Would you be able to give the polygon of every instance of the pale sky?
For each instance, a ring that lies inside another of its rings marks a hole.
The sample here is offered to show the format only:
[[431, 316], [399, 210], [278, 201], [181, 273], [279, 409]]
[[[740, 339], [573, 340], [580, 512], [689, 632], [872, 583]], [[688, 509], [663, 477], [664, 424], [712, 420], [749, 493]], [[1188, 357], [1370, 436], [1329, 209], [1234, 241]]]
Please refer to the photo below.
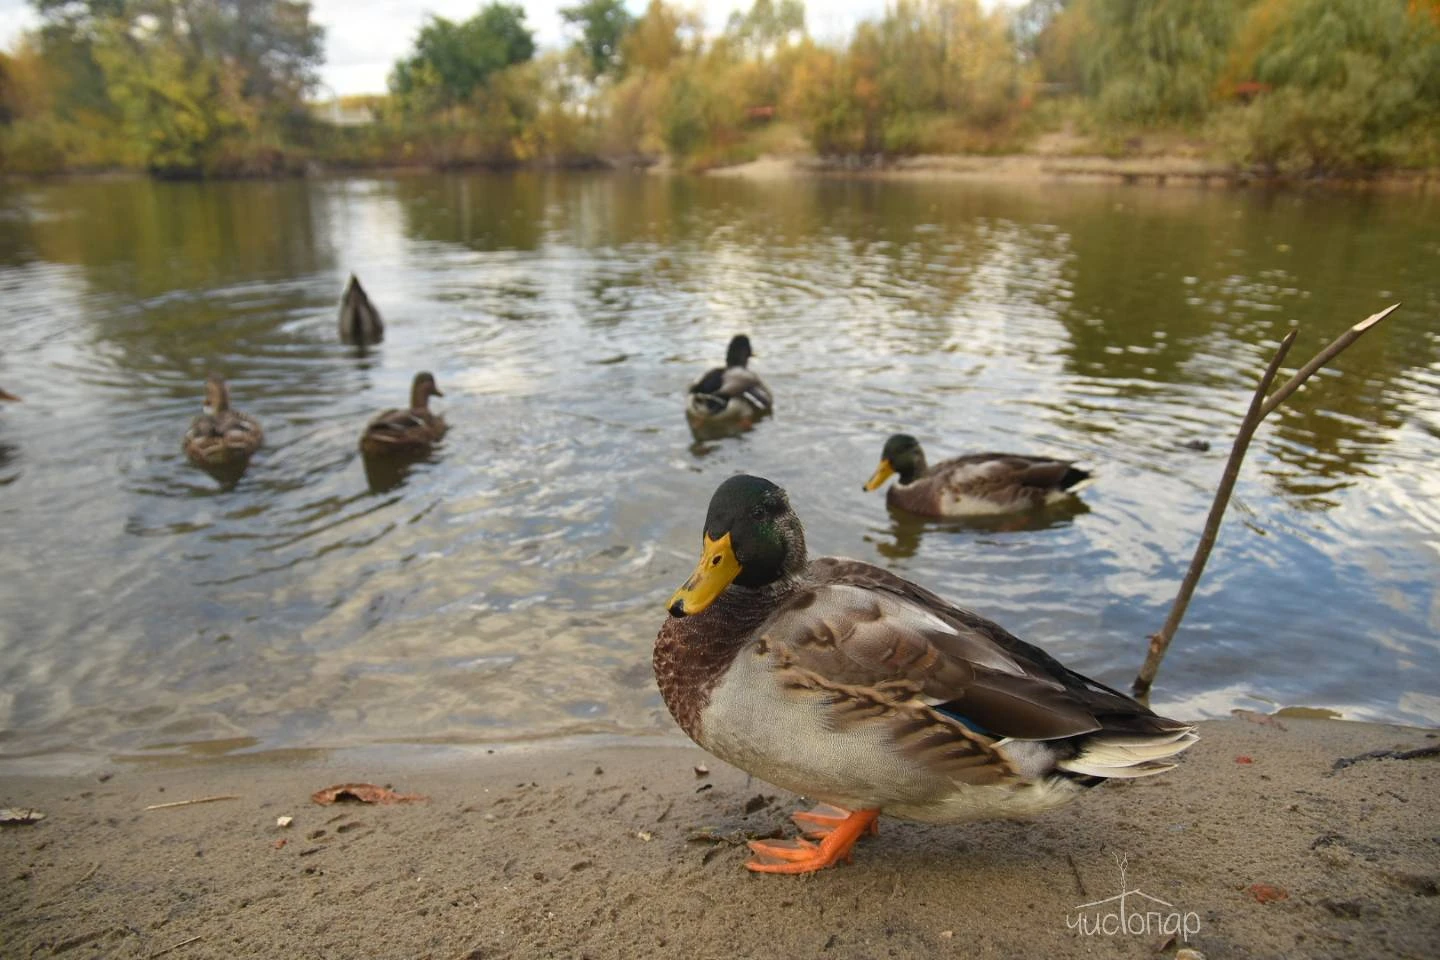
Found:
[[[319, 94], [379, 93], [386, 91], [386, 78], [394, 62], [407, 52], [427, 12], [453, 19], [466, 19], [484, 6], [484, 0], [423, 0], [419, 4], [403, 0], [312, 0], [314, 20], [326, 28], [325, 63], [320, 74], [326, 87]], [[812, 35], [829, 40], [848, 35], [860, 20], [883, 14], [886, 0], [811, 0], [807, 5], [807, 21]], [[557, 8], [571, 5], [575, 0], [520, 0], [527, 13], [527, 23], [542, 48], [559, 46], [566, 42]], [[27, 0], [0, 0], [0, 47], [10, 48], [23, 30], [33, 27], [37, 20]], [[710, 29], [719, 29], [733, 10], [749, 7], [751, 0], [682, 0], [677, 6], [703, 9]], [[647, 0], [627, 0], [627, 6], [637, 15], [644, 10]]]

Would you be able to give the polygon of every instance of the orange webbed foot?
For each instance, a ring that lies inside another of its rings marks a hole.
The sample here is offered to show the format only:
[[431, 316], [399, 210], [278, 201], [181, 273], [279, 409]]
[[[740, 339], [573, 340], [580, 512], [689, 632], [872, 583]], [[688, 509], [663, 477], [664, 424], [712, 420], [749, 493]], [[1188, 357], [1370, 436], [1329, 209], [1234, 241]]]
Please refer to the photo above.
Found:
[[787, 841], [750, 841], [749, 846], [758, 857], [747, 863], [747, 868], [756, 872], [796, 874], [813, 872], [830, 866], [842, 859], [850, 861], [856, 841], [867, 832], [876, 832], [879, 810], [847, 811], [827, 804], [810, 811], [797, 812], [793, 819], [803, 827], [810, 823], [812, 834], [822, 838], [819, 844], [803, 839]]
[[[791, 815], [791, 819], [803, 830], [806, 837], [814, 839], [820, 839], [828, 835], [853, 815], [850, 811], [831, 804], [822, 803], [808, 810], [797, 811]], [[867, 832], [871, 835], [878, 835], [878, 818], [871, 821]]]

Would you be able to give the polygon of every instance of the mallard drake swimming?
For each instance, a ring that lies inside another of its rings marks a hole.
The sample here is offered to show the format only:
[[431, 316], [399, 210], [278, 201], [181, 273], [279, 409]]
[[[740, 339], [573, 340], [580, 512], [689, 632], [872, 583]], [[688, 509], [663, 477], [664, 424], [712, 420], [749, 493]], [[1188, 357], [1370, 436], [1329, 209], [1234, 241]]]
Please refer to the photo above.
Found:
[[363, 347], [383, 341], [384, 329], [379, 312], [373, 305], [355, 275], [351, 274], [346, 288], [342, 296], [338, 317], [339, 335], [342, 343]]
[[957, 457], [927, 468], [924, 452], [916, 438], [906, 434], [895, 434], [886, 441], [879, 466], [863, 489], [870, 492], [880, 487], [894, 474], [899, 478], [887, 493], [887, 504], [927, 518], [995, 515], [1037, 508], [1067, 498], [1070, 489], [1091, 475], [1068, 461], [1003, 453], [981, 453]]
[[813, 872], [843, 859], [882, 813], [934, 824], [1034, 814], [1067, 802], [1105, 779], [1142, 777], [1172, 769], [1169, 760], [1197, 741], [1191, 725], [1159, 716], [1129, 697], [1077, 673], [997, 625], [875, 565], [839, 558], [807, 559], [804, 531], [782, 488], [756, 476], [735, 476], [723, 482], [712, 497], [704, 526], [702, 559], [693, 574], [668, 602], [669, 615], [657, 636], [653, 661], [661, 696], [681, 728], [705, 750], [759, 778], [827, 804], [793, 818], [820, 843], [752, 841], [751, 870], [778, 873]]
[[398, 455], [423, 456], [444, 436], [447, 426], [443, 417], [430, 411], [428, 404], [430, 396], [443, 396], [431, 372], [416, 373], [412, 385], [409, 409], [393, 409], [382, 412], [370, 421], [360, 439], [360, 449], [368, 456]]
[[22, 398], [0, 388], [0, 401], [15, 402], [22, 402]]
[[230, 409], [229, 392], [225, 381], [214, 373], [207, 377], [205, 411], [193, 420], [183, 440], [183, 449], [189, 459], [197, 465], [215, 467], [243, 464], [263, 443], [263, 432], [259, 423], [249, 415]]
[[689, 388], [686, 415], [692, 430], [699, 432], [708, 427], [748, 427], [756, 420], [772, 412], [773, 402], [770, 391], [756, 374], [748, 369], [748, 361], [754, 355], [748, 335], [734, 336], [728, 347], [725, 366], [709, 370]]

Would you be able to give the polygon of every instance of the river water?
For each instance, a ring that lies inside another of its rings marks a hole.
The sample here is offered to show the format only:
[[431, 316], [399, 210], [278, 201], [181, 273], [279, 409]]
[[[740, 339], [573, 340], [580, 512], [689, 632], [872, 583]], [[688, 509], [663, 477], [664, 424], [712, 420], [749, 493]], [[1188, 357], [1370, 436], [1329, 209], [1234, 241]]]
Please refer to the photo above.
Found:
[[[273, 183], [165, 184], [135, 181], [0, 185], [0, 385], [25, 398], [0, 410], [0, 759], [146, 756], [385, 743], [510, 741], [586, 733], [671, 733], [648, 666], [665, 599], [694, 564], [708, 495], [731, 472], [757, 472], [787, 487], [815, 551], [878, 562], [998, 621], [1082, 671], [1122, 687], [1132, 678], [1185, 570], [1248, 393], [1281, 335], [1298, 324], [1297, 365], [1346, 326], [1399, 299], [1406, 305], [1273, 416], [1258, 433], [1210, 567], [1156, 685], [1156, 706], [1191, 717], [1299, 705], [1366, 719], [1440, 724], [1440, 202], [1436, 198], [1095, 186], [798, 180], [769, 182], [599, 175], [452, 176]], [[1030, 523], [929, 524], [888, 515], [882, 495], [861, 493], [887, 434], [913, 432], [933, 459], [988, 448], [1081, 457], [1097, 472], [1077, 508]], [[696, 445], [682, 417], [684, 388], [745, 330], [779, 411], [747, 436]], [[434, 371], [451, 432], [435, 455], [389, 487], [368, 482], [356, 438], [372, 412], [403, 403], [416, 370]], [[267, 444], [233, 488], [186, 464], [179, 443], [212, 369], [229, 378], [234, 404], [265, 424]], [[387, 342], [364, 358], [335, 341], [334, 304], [353, 270], [387, 318]]]

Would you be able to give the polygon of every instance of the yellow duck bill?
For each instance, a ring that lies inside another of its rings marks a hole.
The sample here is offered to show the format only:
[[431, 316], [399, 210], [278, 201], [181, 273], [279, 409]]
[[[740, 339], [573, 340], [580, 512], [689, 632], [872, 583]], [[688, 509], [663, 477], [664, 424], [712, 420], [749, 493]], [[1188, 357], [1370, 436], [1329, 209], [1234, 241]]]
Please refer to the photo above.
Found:
[[864, 485], [863, 489], [868, 492], [877, 489], [885, 483], [895, 472], [894, 468], [888, 459], [883, 459], [868, 482]]
[[740, 574], [743, 569], [734, 554], [729, 532], [716, 540], [705, 534], [702, 556], [696, 569], [683, 585], [672, 595], [667, 605], [670, 615], [678, 617], [699, 613], [711, 605]]

